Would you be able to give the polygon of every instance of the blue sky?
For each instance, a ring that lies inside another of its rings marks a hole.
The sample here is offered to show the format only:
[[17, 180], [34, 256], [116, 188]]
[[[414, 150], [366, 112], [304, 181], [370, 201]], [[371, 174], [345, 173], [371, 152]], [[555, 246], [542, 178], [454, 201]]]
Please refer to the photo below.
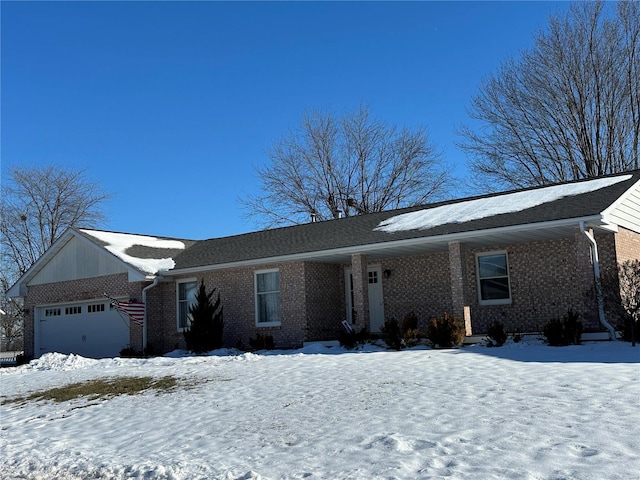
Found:
[[8, 167], [57, 164], [66, 167], [87, 169], [87, 176], [115, 195], [104, 206], [108, 220], [103, 228], [116, 231], [198, 239], [238, 234], [257, 229], [255, 222], [247, 218], [237, 199], [258, 192], [259, 184], [252, 167], [265, 164], [269, 148], [299, 122], [304, 109], [319, 108], [341, 113], [367, 103], [374, 115], [391, 124], [428, 127], [429, 135], [462, 180], [467, 176], [465, 155], [456, 147], [455, 127], [470, 123], [466, 110], [483, 77], [497, 70], [501, 62], [531, 45], [534, 33], [546, 25], [549, 14], [568, 8], [565, 2], [124, 2], [2, 2], [1, 7], [1, 146], [3, 180]]

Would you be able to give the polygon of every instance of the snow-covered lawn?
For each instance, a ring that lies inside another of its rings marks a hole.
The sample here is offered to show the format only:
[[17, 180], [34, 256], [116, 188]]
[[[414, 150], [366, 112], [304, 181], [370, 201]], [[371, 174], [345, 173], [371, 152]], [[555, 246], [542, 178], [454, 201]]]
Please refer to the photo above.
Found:
[[552, 348], [534, 341], [495, 348], [478, 346], [449, 350], [414, 349], [398, 352], [372, 347], [356, 352], [314, 346], [303, 350], [257, 354], [230, 352], [195, 357], [178, 351], [162, 358], [93, 360], [50, 353], [26, 366], [0, 370], [0, 393], [3, 400], [43, 389], [99, 378], [125, 376], [176, 376], [188, 386], [160, 395], [151, 392], [96, 401], [4, 403], [0, 408], [0, 478], [5, 479], [358, 479], [638, 479], [640, 470], [640, 349], [621, 342], [588, 343], [580, 346]]

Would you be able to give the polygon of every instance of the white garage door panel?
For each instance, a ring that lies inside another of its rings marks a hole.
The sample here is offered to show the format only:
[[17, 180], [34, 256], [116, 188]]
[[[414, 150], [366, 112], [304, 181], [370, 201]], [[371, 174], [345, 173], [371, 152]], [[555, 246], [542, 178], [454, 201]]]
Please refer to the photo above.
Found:
[[[104, 311], [88, 312], [88, 305], [96, 305], [97, 301], [89, 303], [73, 304], [51, 307], [40, 307], [38, 312], [39, 324], [39, 347], [40, 355], [51, 352], [55, 352], [68, 354], [72, 353], [91, 358], [101, 358], [118, 356], [120, 351], [129, 345], [129, 332], [128, 319], [124, 319], [116, 310], [110, 309], [108, 303], [104, 303]], [[69, 314], [65, 313], [69, 307], [79, 307], [81, 313]], [[60, 315], [51, 315], [51, 311], [59, 310]], [[45, 315], [48, 310], [50, 315]]]

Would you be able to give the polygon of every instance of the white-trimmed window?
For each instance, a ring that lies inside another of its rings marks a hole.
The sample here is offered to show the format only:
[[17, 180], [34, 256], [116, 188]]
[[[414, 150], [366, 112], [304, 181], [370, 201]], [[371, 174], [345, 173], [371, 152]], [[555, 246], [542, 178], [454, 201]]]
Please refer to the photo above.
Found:
[[184, 331], [185, 328], [189, 327], [192, 319], [188, 308], [196, 303], [197, 287], [197, 279], [189, 279], [187, 280], [179, 281], [177, 284], [177, 327], [178, 331]]
[[500, 251], [476, 254], [477, 271], [478, 293], [479, 301], [480, 305], [488, 305], [507, 304], [511, 303], [511, 298], [507, 252]]
[[278, 326], [281, 324], [280, 315], [280, 279], [279, 270], [275, 269], [271, 270], [255, 271], [255, 294], [256, 326]]

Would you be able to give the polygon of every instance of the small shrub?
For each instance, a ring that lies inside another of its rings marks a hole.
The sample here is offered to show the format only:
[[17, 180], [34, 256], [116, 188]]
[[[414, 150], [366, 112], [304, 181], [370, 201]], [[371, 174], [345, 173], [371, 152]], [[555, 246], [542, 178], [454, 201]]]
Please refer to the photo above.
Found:
[[506, 341], [508, 337], [504, 325], [500, 322], [496, 320], [490, 325], [488, 329], [487, 340], [487, 346], [492, 347], [494, 346], [499, 347], [503, 345]]
[[579, 314], [570, 309], [561, 319], [557, 318], [551, 319], [543, 328], [543, 334], [547, 342], [551, 346], [556, 346], [577, 345], [581, 343], [581, 337], [583, 329], [582, 324], [579, 320]]
[[560, 318], [552, 318], [543, 328], [543, 335], [550, 346], [559, 346], [568, 345], [565, 342], [563, 322]]
[[418, 330], [418, 319], [415, 313], [412, 311], [406, 315], [403, 319], [402, 326], [402, 335], [405, 336], [410, 332]]
[[402, 338], [406, 347], [412, 347], [418, 344], [419, 340], [425, 336], [418, 328], [418, 319], [413, 311], [406, 315], [403, 319], [402, 326]]
[[120, 358], [136, 358], [141, 356], [139, 352], [138, 352], [134, 349], [130, 347], [125, 347], [127, 348], [123, 348], [119, 353]]
[[339, 341], [341, 346], [348, 349], [353, 349], [366, 342], [369, 338], [368, 333], [364, 327], [359, 333], [352, 331], [348, 331], [342, 330], [339, 336]]
[[565, 333], [566, 341], [567, 339], [568, 344], [577, 345], [581, 344], [581, 337], [583, 332], [583, 328], [582, 324], [579, 320], [580, 314], [570, 309], [563, 317]]
[[[618, 323], [618, 330], [622, 332], [622, 337], [624, 341], [629, 342], [637, 341], [640, 337], [640, 322], [634, 321], [632, 317], [626, 316], [622, 321]], [[632, 325], [635, 326], [635, 333], [632, 329]]]
[[387, 347], [397, 350], [401, 350], [405, 345], [402, 337], [402, 333], [399, 325], [396, 319], [392, 318], [391, 320], [386, 320], [384, 324], [380, 329], [381, 334], [383, 339], [387, 345]]
[[148, 342], [147, 346], [144, 350], [144, 357], [150, 357], [162, 355], [160, 351], [156, 349], [152, 343]]
[[249, 344], [252, 350], [256, 351], [257, 350], [274, 350], [274, 340], [272, 335], [265, 334], [265, 335], [258, 333], [255, 338], [249, 338]]
[[427, 333], [427, 338], [435, 347], [444, 348], [450, 348], [454, 346], [458, 346], [463, 343], [465, 336], [465, 329], [463, 323], [446, 313], [441, 317], [432, 319], [429, 323]]

